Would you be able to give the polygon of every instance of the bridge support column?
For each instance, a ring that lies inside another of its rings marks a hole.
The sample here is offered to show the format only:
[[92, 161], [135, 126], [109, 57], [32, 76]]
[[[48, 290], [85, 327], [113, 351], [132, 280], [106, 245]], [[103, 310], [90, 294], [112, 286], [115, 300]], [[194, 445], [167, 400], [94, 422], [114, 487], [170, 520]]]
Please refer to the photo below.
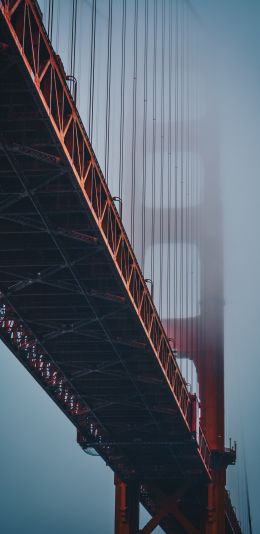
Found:
[[214, 472], [214, 476], [213, 481], [209, 484], [208, 489], [208, 500], [207, 519], [206, 523], [205, 534], [225, 534], [225, 468], [222, 468]]
[[115, 475], [115, 534], [137, 534], [139, 531], [139, 484], [135, 482], [126, 483], [121, 480]]

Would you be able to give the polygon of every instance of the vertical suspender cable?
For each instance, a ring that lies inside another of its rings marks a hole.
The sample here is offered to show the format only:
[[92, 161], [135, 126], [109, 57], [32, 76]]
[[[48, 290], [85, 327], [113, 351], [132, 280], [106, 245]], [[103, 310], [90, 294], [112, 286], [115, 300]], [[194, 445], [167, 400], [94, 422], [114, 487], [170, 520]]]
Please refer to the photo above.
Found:
[[76, 99], [76, 91], [75, 74], [75, 70], [76, 48], [76, 44], [77, 22], [77, 14], [78, 0], [73, 0], [72, 7], [72, 14], [71, 35], [70, 60], [70, 89], [73, 95], [74, 99]]
[[122, 53], [121, 58], [121, 79], [120, 102], [120, 139], [119, 168], [119, 198], [123, 199], [123, 185], [124, 163], [124, 126], [125, 104], [125, 57], [126, 35], [126, 0], [123, 0], [122, 13], [122, 21], [121, 44]]
[[165, 0], [162, 0], [162, 10], [161, 33], [162, 31], [161, 40], [161, 106], [161, 166], [160, 189], [160, 265], [159, 288], [159, 315], [162, 316], [163, 296], [163, 283], [164, 251], [164, 184], [164, 109], [165, 105], [164, 100], [164, 91], [165, 71], [164, 73], [165, 65]]
[[72, 80], [72, 66], [73, 58], [72, 60], [73, 55], [73, 51], [74, 31], [74, 0], [72, 0], [71, 7], [71, 14], [70, 21], [71, 25], [70, 30], [70, 38], [68, 46], [68, 65], [69, 75], [67, 78], [68, 82], [71, 92], [72, 92], [73, 85]]
[[[248, 480], [248, 476], [246, 462], [245, 446], [244, 439], [244, 432], [242, 435], [242, 450], [243, 460], [244, 474], [245, 482], [246, 502], [246, 512], [247, 516], [246, 518], [246, 522], [248, 525], [249, 530], [249, 534], [252, 534], [253, 530], [252, 523], [251, 509], [250, 502], [249, 489]], [[242, 426], [242, 430], [243, 432], [243, 428]]]
[[[197, 365], [197, 372], [200, 377], [200, 361], [201, 347], [202, 325], [202, 318], [201, 316], [202, 312], [200, 308], [200, 295], [199, 295], [201, 283], [201, 272], [199, 260], [199, 206], [200, 202], [199, 191], [199, 161], [197, 156], [195, 164], [195, 201], [196, 209], [195, 232], [195, 242], [197, 247], [196, 256], [196, 267], [195, 265], [196, 278], [195, 282], [196, 286], [196, 314], [199, 318], [199, 323], [197, 324], [196, 335], [196, 343]], [[198, 154], [198, 127], [199, 105], [198, 99], [199, 99], [198, 75], [196, 75], [196, 79], [195, 106], [196, 117], [195, 132], [195, 153]], [[197, 65], [196, 72], [197, 72], [198, 67]], [[198, 57], [197, 60], [198, 63]]]
[[[180, 35], [181, 39], [180, 56], [181, 77], [180, 81], [181, 85], [180, 98], [180, 152], [181, 150], [180, 159], [181, 157], [180, 166], [181, 188], [181, 206], [180, 237], [180, 243], [181, 247], [180, 254], [180, 320], [180, 346], [181, 354], [183, 351], [183, 321], [184, 317], [183, 310], [184, 284], [184, 272], [183, 274], [184, 266], [184, 208], [184, 92], [185, 88], [184, 81], [184, 6], [183, 3], [181, 7], [180, 18]], [[181, 361], [181, 372], [183, 367], [182, 362], [182, 358]]]
[[134, 53], [133, 76], [133, 106], [132, 139], [132, 174], [131, 197], [131, 239], [132, 245], [134, 248], [135, 232], [135, 199], [136, 177], [136, 110], [137, 88], [137, 49], [138, 27], [138, 0], [135, 0], [134, 17]]
[[145, 0], [145, 24], [144, 47], [144, 92], [143, 97], [144, 101], [143, 114], [143, 173], [142, 196], [142, 253], [141, 260], [142, 270], [144, 271], [145, 254], [146, 246], [146, 197], [147, 175], [147, 93], [147, 75], [148, 47], [148, 0]]
[[76, 19], [76, 10], [77, 0], [73, 0], [72, 7], [72, 18], [71, 35], [71, 39], [70, 68], [70, 73], [73, 77], [74, 76], [75, 70], [75, 39]]
[[171, 156], [172, 148], [172, 0], [169, 0], [169, 25], [168, 36], [169, 40], [168, 63], [168, 185], [167, 189], [168, 193], [167, 214], [167, 277], [167, 335], [170, 336], [171, 301], [171, 277], [172, 273], [171, 268], [171, 242], [172, 234], [171, 230], [172, 218], [172, 170], [172, 154]]
[[185, 295], [186, 299], [185, 310], [185, 317], [186, 325], [185, 334], [186, 356], [186, 380], [191, 384], [189, 373], [190, 363], [189, 358], [191, 357], [190, 352], [190, 330], [189, 326], [190, 322], [190, 295], [189, 280], [190, 258], [190, 239], [189, 230], [190, 208], [190, 146], [189, 148], [190, 136], [189, 130], [190, 126], [190, 98], [189, 75], [189, 41], [188, 10], [186, 5], [186, 18], [186, 42], [185, 65], [184, 63], [186, 74], [186, 109], [185, 118], [186, 140], [186, 184], [185, 207], [185, 273], [186, 277], [185, 284]]
[[178, 167], [179, 157], [178, 153], [179, 147], [179, 19], [179, 7], [178, 0], [176, 0], [176, 15], [175, 19], [176, 23], [175, 34], [175, 110], [174, 117], [175, 121], [174, 142], [175, 161], [174, 178], [174, 300], [174, 318], [177, 319], [178, 307], [178, 238], [178, 229], [179, 225], [178, 216]]
[[47, 27], [47, 31], [50, 41], [52, 41], [53, 25], [53, 0], [49, 0], [48, 9], [48, 14]]
[[60, 31], [60, 0], [57, 0], [57, 11], [56, 28], [56, 52], [59, 53], [59, 49]]
[[245, 468], [245, 472], [246, 492], [247, 510], [247, 515], [249, 530], [249, 534], [251, 534], [253, 533], [252, 522], [251, 511], [249, 494], [248, 479], [246, 467]]
[[113, 0], [109, 0], [109, 5], [108, 28], [108, 40], [107, 63], [107, 72], [106, 95], [106, 119], [105, 142], [105, 177], [108, 183], [109, 163], [110, 136], [110, 107], [111, 99], [110, 101], [111, 83], [111, 61], [112, 39], [112, 20]]
[[[190, 206], [189, 229], [190, 242], [192, 246], [190, 258], [190, 314], [191, 318], [190, 333], [190, 348], [192, 360], [194, 359], [194, 311], [194, 257], [195, 253], [194, 240], [193, 215], [195, 209], [194, 202], [194, 151], [193, 138], [194, 132], [191, 125], [189, 140], [191, 154], [190, 181]], [[190, 67], [191, 71], [190, 78], [190, 118], [194, 117], [194, 93], [193, 74], [194, 70], [193, 49], [194, 51], [193, 32], [191, 26], [189, 34], [190, 36], [189, 46], [190, 54]], [[194, 364], [191, 367], [191, 382], [193, 391], [195, 391], [196, 384], [194, 370]]]
[[85, 75], [85, 69], [83, 73], [82, 62], [82, 57], [84, 53], [85, 45], [84, 38], [85, 40], [85, 24], [83, 24], [84, 17], [83, 16], [84, 8], [84, 4], [80, 1], [78, 6], [77, 23], [77, 34], [76, 36], [78, 45], [77, 56], [77, 86], [76, 93], [77, 105], [80, 109], [80, 90], [83, 89], [83, 95], [85, 95], [84, 86], [84, 80], [83, 76]]
[[153, 51], [153, 111], [152, 144], [152, 195], [151, 234], [151, 279], [154, 283], [154, 255], [155, 233], [155, 193], [156, 157], [156, 104], [157, 68], [157, 0], [154, 0], [154, 33], [153, 40], [154, 44]]
[[89, 99], [89, 136], [91, 143], [93, 138], [93, 119], [94, 99], [94, 95], [95, 73], [95, 61], [96, 39], [96, 0], [92, 0], [92, 9], [91, 32], [91, 47], [90, 76]]
[[[204, 312], [201, 306], [202, 274], [202, 267], [200, 263], [200, 258], [199, 253], [201, 249], [201, 228], [200, 205], [202, 203], [201, 192], [201, 165], [198, 157], [197, 156], [196, 165], [196, 207], [197, 205], [196, 214], [196, 242], [197, 246], [196, 265], [196, 289], [197, 313], [199, 317], [199, 324], [197, 328], [197, 350], [198, 372], [199, 377], [200, 375], [201, 360], [200, 359], [203, 352], [203, 337], [204, 321], [203, 316]], [[196, 154], [199, 154], [199, 146], [200, 142], [199, 129], [200, 103], [200, 92], [199, 77], [201, 64], [200, 61], [200, 57], [197, 58], [196, 79], [196, 118], [197, 116], [196, 125], [196, 137], [195, 141], [196, 145]], [[199, 51], [198, 42], [197, 44], [197, 48]]]
[[[47, 28], [47, 22], [48, 24], [47, 17], [47, 0], [44, 0], [43, 7], [43, 13], [44, 21], [46, 25]], [[48, 32], [48, 27], [47, 30]]]

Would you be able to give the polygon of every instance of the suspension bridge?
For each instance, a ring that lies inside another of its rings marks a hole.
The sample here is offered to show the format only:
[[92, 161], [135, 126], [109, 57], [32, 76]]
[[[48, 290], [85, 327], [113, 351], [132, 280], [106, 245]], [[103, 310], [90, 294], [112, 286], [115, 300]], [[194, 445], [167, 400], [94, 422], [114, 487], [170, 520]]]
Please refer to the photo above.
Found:
[[[242, 533], [241, 528], [226, 488], [226, 468], [236, 462], [236, 446], [226, 446], [224, 419], [223, 285], [222, 220], [216, 137], [214, 151], [208, 143], [211, 109], [201, 112], [199, 106], [196, 52], [200, 49], [192, 26], [199, 23], [187, 2], [156, 1], [107, 3], [107, 16], [99, 14], [98, 2], [72, 1], [67, 35], [61, 36], [61, 2], [50, 1], [41, 6], [34, 0], [1, 0], [0, 5], [0, 59], [1, 63], [0, 100], [0, 231], [1, 235], [0, 290], [0, 338], [76, 427], [78, 443], [86, 451], [96, 451], [115, 473], [115, 534], [150, 534], [158, 525], [167, 533]], [[89, 15], [89, 46], [85, 48], [90, 70], [79, 84], [79, 72], [83, 71], [79, 42], [85, 30], [79, 25], [87, 8]], [[152, 516], [144, 528], [139, 528], [139, 502]], [[68, 41], [68, 68], [64, 68], [66, 51], [61, 38]], [[88, 84], [88, 98], [84, 98], [84, 83]], [[78, 109], [86, 113], [86, 120], [81, 119]], [[100, 117], [104, 117], [104, 128], [99, 127]]]

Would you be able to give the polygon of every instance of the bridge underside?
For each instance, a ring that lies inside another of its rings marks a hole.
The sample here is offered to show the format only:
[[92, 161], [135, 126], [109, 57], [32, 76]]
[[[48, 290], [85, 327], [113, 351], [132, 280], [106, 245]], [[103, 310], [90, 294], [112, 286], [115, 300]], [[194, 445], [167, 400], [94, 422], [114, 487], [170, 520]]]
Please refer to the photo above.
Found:
[[[190, 516], [198, 519], [204, 497], [207, 475], [197, 452], [197, 445], [179, 412], [169, 388], [129, 299], [89, 211], [73, 174], [51, 129], [48, 118], [41, 107], [31, 83], [24, 74], [19, 58], [11, 48], [1, 54], [0, 111], [1, 136], [0, 141], [0, 228], [1, 241], [0, 262], [0, 287], [2, 295], [2, 318], [13, 320], [17, 333], [23, 328], [31, 344], [15, 343], [9, 326], [1, 329], [1, 337], [82, 433], [83, 446], [95, 447], [110, 466], [124, 479], [136, 477], [143, 483], [154, 483], [166, 494], [173, 493], [181, 486], [189, 482], [191, 487], [186, 495]], [[61, 375], [68, 388], [67, 398], [59, 392], [59, 379]], [[79, 402], [70, 410], [69, 400], [71, 390]], [[43, 354], [37, 365], [36, 351]], [[28, 356], [29, 347], [34, 347], [32, 357]], [[45, 377], [40, 371], [46, 365]], [[47, 360], [50, 364], [48, 373]]]
[[[28, 73], [1, 14], [0, 23], [0, 230], [1, 247], [0, 254], [0, 326], [1, 338], [78, 429], [80, 442], [83, 448], [93, 447], [121, 479], [138, 481], [141, 486], [140, 499], [151, 514], [156, 514], [165, 496], [173, 495], [181, 488], [185, 488], [178, 505], [180, 511], [197, 529], [201, 529], [206, 515], [208, 471], [198, 451], [198, 444], [185, 421], [134, 307], [80, 188], [73, 171], [43, 106], [31, 77]], [[160, 523], [166, 532], [182, 533], [187, 531], [173, 513], [169, 513]]]

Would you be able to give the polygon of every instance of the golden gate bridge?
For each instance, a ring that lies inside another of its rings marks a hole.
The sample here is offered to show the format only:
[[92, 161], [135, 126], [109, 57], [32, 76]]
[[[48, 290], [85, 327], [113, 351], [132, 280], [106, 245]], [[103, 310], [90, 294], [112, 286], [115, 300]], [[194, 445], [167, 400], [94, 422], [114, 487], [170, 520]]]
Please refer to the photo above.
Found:
[[[226, 487], [226, 468], [236, 462], [236, 446], [226, 446], [224, 423], [223, 282], [222, 222], [217, 145], [211, 123], [215, 119], [211, 88], [207, 88], [206, 109], [202, 109], [199, 93], [199, 22], [187, 2], [157, 1], [107, 3], [107, 16], [98, 23], [98, 2], [94, 0], [89, 8], [88, 74], [84, 77], [82, 45], [85, 2], [72, 1], [67, 40], [68, 70], [64, 68], [65, 44], [60, 57], [53, 47], [53, 40], [61, 41], [61, 3], [50, 1], [43, 6], [47, 26], [46, 30], [41, 9], [35, 0], [2, 0], [0, 4], [1, 116], [0, 152], [1, 196], [0, 211], [1, 245], [0, 290], [0, 330], [2, 340], [77, 428], [79, 445], [86, 451], [95, 450], [115, 472], [115, 534], [150, 534], [159, 524], [165, 533], [238, 533], [242, 531]], [[151, 513], [151, 520], [140, 530], [139, 524], [139, 502]], [[87, 117], [84, 127], [77, 105]], [[104, 117], [104, 129], [100, 130], [98, 116]], [[88, 98], [83, 97], [87, 78]]]

